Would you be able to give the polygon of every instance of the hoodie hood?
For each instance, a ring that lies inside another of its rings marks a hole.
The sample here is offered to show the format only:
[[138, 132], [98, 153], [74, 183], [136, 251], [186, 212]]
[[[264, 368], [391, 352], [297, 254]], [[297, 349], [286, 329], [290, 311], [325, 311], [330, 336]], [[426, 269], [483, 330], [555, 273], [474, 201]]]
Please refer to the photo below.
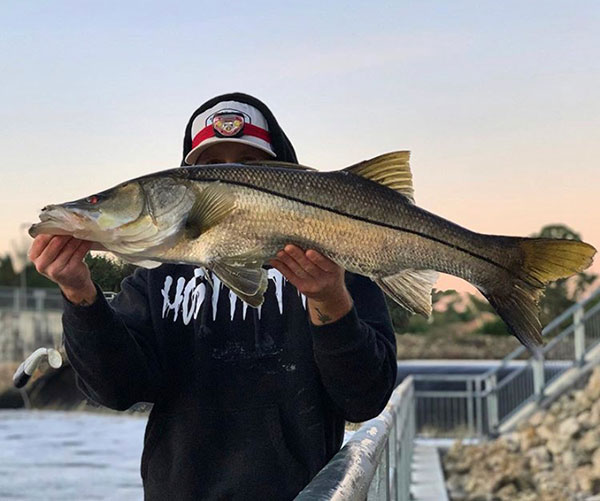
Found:
[[224, 101], [235, 101], [248, 104], [256, 108], [263, 114], [267, 121], [271, 140], [271, 145], [276, 155], [277, 160], [293, 163], [298, 163], [295, 151], [290, 141], [282, 130], [270, 109], [261, 101], [254, 97], [243, 93], [236, 92], [217, 96], [207, 101], [198, 108], [192, 115], [189, 120], [185, 130], [181, 165], [186, 167], [185, 158], [192, 148], [192, 135], [191, 130], [194, 119], [202, 112], [213, 107], [218, 103]]

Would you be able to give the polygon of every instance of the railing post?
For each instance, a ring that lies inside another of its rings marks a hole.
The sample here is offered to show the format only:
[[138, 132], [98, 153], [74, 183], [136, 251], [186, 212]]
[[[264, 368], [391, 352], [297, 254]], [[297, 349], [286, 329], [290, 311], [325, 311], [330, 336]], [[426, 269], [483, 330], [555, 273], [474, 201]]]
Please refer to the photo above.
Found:
[[15, 287], [14, 289], [13, 287], [13, 310], [15, 314], [18, 314], [21, 310], [20, 289]]
[[483, 416], [482, 393], [482, 379], [477, 377], [475, 389], [476, 393], [476, 414], [475, 412], [476, 421], [477, 435], [482, 438], [483, 434]]
[[534, 395], [537, 400], [541, 400], [544, 395], [545, 382], [544, 363], [544, 359], [542, 354], [538, 357], [534, 357], [531, 359], [533, 376]]
[[492, 373], [485, 381], [488, 425], [488, 434], [492, 434], [496, 433], [499, 424], [498, 407], [498, 397], [496, 392], [497, 384], [497, 375]]
[[475, 434], [474, 418], [473, 399], [473, 390], [474, 380], [470, 378], [466, 380], [467, 392], [467, 421], [468, 431], [469, 435], [474, 436]]
[[581, 305], [573, 312], [574, 331], [574, 349], [575, 363], [580, 366], [584, 364], [585, 354], [585, 325], [583, 321], [584, 315], [584, 309], [582, 305]]

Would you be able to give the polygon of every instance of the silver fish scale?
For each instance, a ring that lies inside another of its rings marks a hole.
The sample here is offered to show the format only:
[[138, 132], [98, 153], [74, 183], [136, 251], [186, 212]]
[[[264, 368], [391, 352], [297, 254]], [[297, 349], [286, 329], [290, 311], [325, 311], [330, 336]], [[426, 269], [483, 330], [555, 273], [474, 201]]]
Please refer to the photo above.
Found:
[[[235, 185], [239, 203], [234, 215], [199, 239], [202, 247], [202, 256], [198, 255], [200, 245], [194, 245], [196, 259], [218, 258], [224, 256], [256, 254], [262, 257], [272, 257], [285, 243], [295, 243], [305, 248], [310, 247], [322, 252], [347, 269], [372, 277], [390, 275], [404, 268], [433, 269], [455, 275], [481, 286], [486, 287], [483, 277], [495, 279], [507, 273], [502, 264], [508, 262], [508, 245], [500, 238], [474, 233], [413, 205], [401, 194], [383, 186], [347, 172], [318, 172], [268, 166], [247, 166], [227, 165], [183, 168], [164, 173], [202, 183], [218, 181]], [[189, 246], [184, 252], [191, 254]]]

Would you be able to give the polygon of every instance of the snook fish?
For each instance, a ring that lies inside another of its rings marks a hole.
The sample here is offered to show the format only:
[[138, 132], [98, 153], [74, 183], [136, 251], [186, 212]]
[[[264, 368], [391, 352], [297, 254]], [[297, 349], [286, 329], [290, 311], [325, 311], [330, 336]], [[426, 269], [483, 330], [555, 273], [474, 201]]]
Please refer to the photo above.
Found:
[[268, 276], [262, 266], [287, 243], [317, 250], [347, 270], [370, 277], [394, 300], [410, 311], [428, 315], [431, 311], [431, 290], [439, 271], [457, 276], [475, 285], [486, 297], [518, 339], [532, 350], [542, 342], [537, 303], [547, 283], [576, 273], [588, 267], [596, 250], [590, 245], [579, 241], [496, 236], [472, 232], [415, 205], [408, 151], [386, 154], [339, 171], [323, 172], [297, 165], [274, 162], [258, 162], [187, 167], [159, 172], [128, 181], [113, 188], [76, 201], [46, 206], [29, 232], [34, 237], [42, 233], [70, 235], [97, 243], [96, 248], [109, 251], [127, 261], [150, 267], [165, 262], [196, 264], [211, 270], [240, 298], [256, 308], [262, 303]]

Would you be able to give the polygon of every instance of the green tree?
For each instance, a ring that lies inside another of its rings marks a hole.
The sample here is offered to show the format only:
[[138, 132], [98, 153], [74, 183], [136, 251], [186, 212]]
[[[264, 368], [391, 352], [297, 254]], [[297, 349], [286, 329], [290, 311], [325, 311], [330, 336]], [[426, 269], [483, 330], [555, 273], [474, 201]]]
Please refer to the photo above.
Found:
[[[120, 291], [120, 285], [121, 281], [135, 270], [136, 266], [100, 255], [89, 255], [84, 259], [90, 269], [92, 279], [101, 286], [104, 291], [111, 291], [116, 292]], [[14, 286], [18, 287], [20, 284], [20, 275], [15, 273], [11, 258], [8, 254], [0, 257], [0, 286]], [[27, 287], [36, 288], [55, 288], [56, 284], [44, 276], [39, 274], [32, 263], [28, 263], [25, 268], [26, 280]]]
[[136, 267], [135, 265], [106, 257], [102, 255], [93, 255], [87, 254], [85, 261], [89, 268], [93, 280], [105, 291], [119, 292], [121, 281], [135, 271]]
[[13, 269], [12, 261], [9, 255], [6, 255], [0, 258], [0, 285], [5, 286], [13, 286], [18, 284], [18, 278]]

